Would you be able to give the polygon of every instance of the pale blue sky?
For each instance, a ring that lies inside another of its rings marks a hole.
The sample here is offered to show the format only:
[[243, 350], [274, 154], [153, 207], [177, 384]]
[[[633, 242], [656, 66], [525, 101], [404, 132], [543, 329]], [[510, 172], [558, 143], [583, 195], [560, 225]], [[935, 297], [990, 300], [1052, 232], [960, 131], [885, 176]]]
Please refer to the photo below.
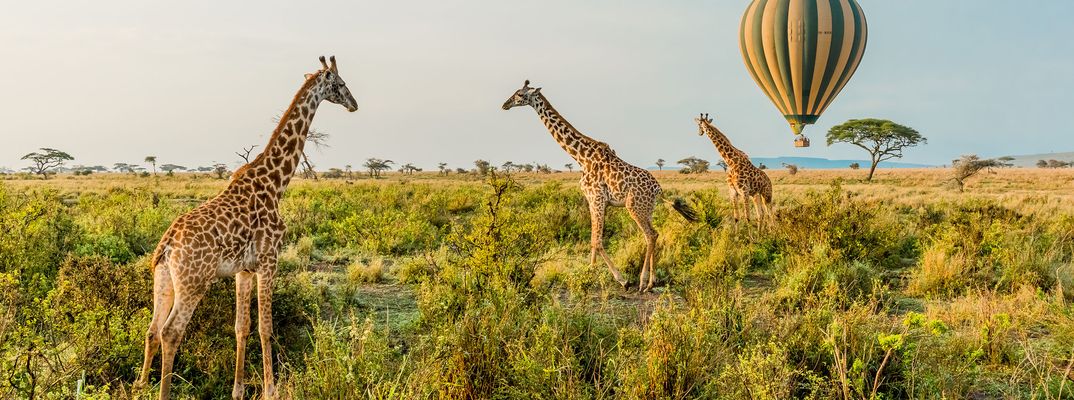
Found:
[[6, 5], [0, 16], [0, 108], [2, 112], [0, 167], [21, 168], [20, 156], [41, 146], [67, 149], [81, 165], [139, 162], [151, 153], [162, 162], [192, 166], [237, 161], [234, 152], [252, 144], [263, 145], [274, 126], [271, 119], [286, 107], [305, 74], [317, 68], [319, 54], [335, 54], [361, 109], [353, 115], [334, 105], [323, 105], [313, 125], [331, 134], [330, 148], [309, 153], [319, 168], [361, 164], [366, 157], [381, 157], [434, 169], [438, 161], [471, 168], [473, 159], [547, 163], [558, 169], [569, 160], [529, 109], [500, 110], [500, 103], [529, 78], [573, 124], [588, 134], [610, 143], [625, 160], [647, 167], [658, 157], [673, 161], [690, 155], [718, 159], [709, 141], [696, 135], [695, 114], [707, 111], [738, 146], [754, 156], [796, 155], [835, 158], [862, 158], [862, 151], [847, 145], [823, 146], [823, 133], [848, 118], [885, 117], [916, 128], [929, 138], [929, 145], [909, 151], [903, 161], [942, 164], [964, 152], [992, 156], [1074, 150], [1071, 91], [1074, 87], [1074, 1], [924, 0], [859, 0], [869, 20], [870, 43], [857, 74], [816, 125], [807, 128], [815, 147], [795, 150], [787, 124], [746, 73], [737, 47], [739, 18], [749, 1], [480, 1], [316, 2], [264, 1], [242, 5], [213, 1], [167, 3], [125, 1], [20, 2]]

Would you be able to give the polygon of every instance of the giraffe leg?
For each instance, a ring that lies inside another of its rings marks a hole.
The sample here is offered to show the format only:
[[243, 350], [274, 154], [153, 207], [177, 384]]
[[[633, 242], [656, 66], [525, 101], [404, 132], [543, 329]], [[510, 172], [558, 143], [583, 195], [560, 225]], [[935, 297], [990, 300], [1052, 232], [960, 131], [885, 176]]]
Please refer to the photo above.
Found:
[[174, 295], [170, 273], [167, 266], [155, 266], [154, 271], [153, 306], [152, 320], [147, 330], [145, 343], [144, 360], [142, 370], [139, 378], [133, 386], [137, 389], [142, 389], [148, 382], [148, 378], [154, 357], [161, 345], [161, 328], [171, 311], [174, 299]]
[[732, 209], [733, 221], [737, 224], [739, 220], [738, 207], [739, 200], [739, 196], [737, 190], [733, 186], [729, 185], [728, 187], [729, 191], [729, 195], [732, 205]]
[[203, 297], [207, 288], [203, 287], [185, 288], [177, 287], [171, 312], [161, 329], [162, 350], [161, 367], [160, 400], [169, 399], [170, 386], [175, 355], [192, 315], [198, 304]]
[[756, 194], [751, 197], [751, 201], [753, 208], [757, 226], [761, 228], [764, 220], [762, 216], [762, 212], [761, 197], [759, 194]]
[[236, 354], [234, 380], [232, 398], [237, 399], [243, 398], [244, 390], [245, 355], [247, 340], [250, 330], [251, 319], [250, 312], [251, 296], [253, 285], [254, 274], [250, 272], [240, 272], [235, 276], [236, 292], [236, 309], [235, 320]]
[[644, 236], [646, 240], [646, 252], [643, 260], [643, 264], [639, 275], [638, 292], [642, 293], [651, 289], [655, 274], [654, 270], [657, 233], [653, 227], [651, 218], [652, 212], [651, 207], [639, 207], [635, 204], [627, 203], [628, 210]]
[[268, 271], [258, 272], [257, 277], [258, 315], [259, 319], [258, 324], [258, 329], [262, 351], [263, 365], [263, 389], [262, 398], [267, 399], [276, 399], [276, 394], [272, 363], [273, 359], [272, 355], [271, 338], [273, 332], [272, 309], [272, 291], [274, 271]]
[[762, 204], [764, 208], [766, 218], [766, 222], [770, 225], [774, 225], [775, 221], [775, 216], [772, 209], [771, 201], [764, 198], [762, 198]]
[[654, 234], [650, 241], [649, 246], [653, 249], [650, 253], [649, 258], [650, 271], [649, 280], [647, 284], [647, 291], [652, 289], [654, 284], [655, 274], [655, 263], [658, 258], [660, 249], [657, 245], [658, 235], [654, 228]]
[[594, 197], [589, 200], [591, 220], [591, 266], [596, 260], [596, 255], [599, 254], [607, 266], [613, 277], [624, 289], [628, 286], [628, 283], [614, 266], [603, 247], [603, 233], [604, 221], [607, 203], [603, 198]]

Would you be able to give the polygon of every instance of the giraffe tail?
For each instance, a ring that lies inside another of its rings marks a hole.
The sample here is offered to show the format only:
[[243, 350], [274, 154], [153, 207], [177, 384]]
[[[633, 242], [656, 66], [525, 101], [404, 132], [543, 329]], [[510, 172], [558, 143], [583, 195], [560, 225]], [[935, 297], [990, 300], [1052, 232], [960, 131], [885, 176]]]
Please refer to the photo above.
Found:
[[172, 240], [171, 229], [168, 229], [156, 247], [150, 259], [150, 264], [151, 272], [155, 273], [156, 267], [167, 255]]
[[696, 210], [686, 202], [686, 200], [680, 197], [675, 197], [672, 202], [672, 208], [676, 211], [685, 219], [690, 222], [698, 222], [700, 219]]

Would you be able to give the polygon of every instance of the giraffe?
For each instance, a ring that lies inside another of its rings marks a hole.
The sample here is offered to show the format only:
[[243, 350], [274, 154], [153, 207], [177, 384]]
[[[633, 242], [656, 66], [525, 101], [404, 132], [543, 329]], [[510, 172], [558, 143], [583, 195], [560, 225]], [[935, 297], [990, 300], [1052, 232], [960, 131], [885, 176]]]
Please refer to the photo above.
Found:
[[227, 188], [215, 197], [176, 219], [163, 235], [151, 258], [153, 281], [153, 316], [146, 335], [143, 369], [135, 387], [145, 387], [152, 362], [159, 345], [161, 352], [160, 399], [168, 399], [174, 358], [186, 328], [196, 307], [216, 278], [234, 276], [236, 291], [235, 323], [236, 351], [233, 398], [242, 398], [246, 340], [249, 333], [251, 293], [256, 276], [258, 305], [258, 328], [263, 358], [263, 398], [275, 398], [270, 336], [272, 332], [271, 294], [284, 227], [278, 211], [279, 202], [299, 162], [312, 119], [322, 99], [340, 105], [353, 113], [358, 105], [338, 73], [334, 55], [330, 65], [321, 56], [322, 69], [306, 76], [304, 83], [281, 118], [266, 147], [254, 160], [239, 168], [232, 176]]
[[743, 218], [749, 219], [749, 207], [747, 199], [753, 203], [759, 226], [763, 218], [771, 216], [772, 186], [769, 177], [761, 170], [752, 164], [748, 156], [742, 151], [733, 146], [727, 136], [712, 124], [712, 119], [706, 114], [702, 114], [694, 120], [699, 124], [699, 134], [708, 136], [727, 165], [727, 181], [733, 208], [733, 217], [737, 223], [739, 216], [739, 204], [741, 200], [743, 211]]
[[[598, 253], [615, 279], [624, 289], [628, 289], [628, 283], [616, 268], [603, 248], [603, 229], [607, 206], [621, 206], [626, 208], [646, 239], [646, 252], [638, 283], [638, 292], [643, 293], [652, 289], [655, 274], [653, 270], [656, 258], [656, 244], [658, 235], [652, 223], [652, 214], [662, 192], [660, 185], [650, 172], [630, 164], [619, 158], [609, 145], [582, 134], [552, 107], [539, 88], [531, 88], [527, 79], [522, 88], [516, 91], [501, 107], [505, 110], [520, 106], [532, 106], [557, 143], [577, 162], [582, 172], [580, 183], [581, 189], [588, 203], [591, 220], [591, 249], [590, 264], [594, 266]], [[697, 221], [696, 213], [682, 199], [674, 199], [673, 208], [689, 221]]]

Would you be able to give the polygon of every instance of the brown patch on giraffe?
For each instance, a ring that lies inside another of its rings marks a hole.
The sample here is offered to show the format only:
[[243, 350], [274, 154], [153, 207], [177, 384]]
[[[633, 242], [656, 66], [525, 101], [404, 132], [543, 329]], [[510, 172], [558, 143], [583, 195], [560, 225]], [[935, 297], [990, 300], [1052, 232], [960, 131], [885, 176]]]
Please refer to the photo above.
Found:
[[298, 139], [296, 138], [290, 138], [283, 146], [283, 151], [288, 154], [289, 154], [295, 151], [297, 145]]

